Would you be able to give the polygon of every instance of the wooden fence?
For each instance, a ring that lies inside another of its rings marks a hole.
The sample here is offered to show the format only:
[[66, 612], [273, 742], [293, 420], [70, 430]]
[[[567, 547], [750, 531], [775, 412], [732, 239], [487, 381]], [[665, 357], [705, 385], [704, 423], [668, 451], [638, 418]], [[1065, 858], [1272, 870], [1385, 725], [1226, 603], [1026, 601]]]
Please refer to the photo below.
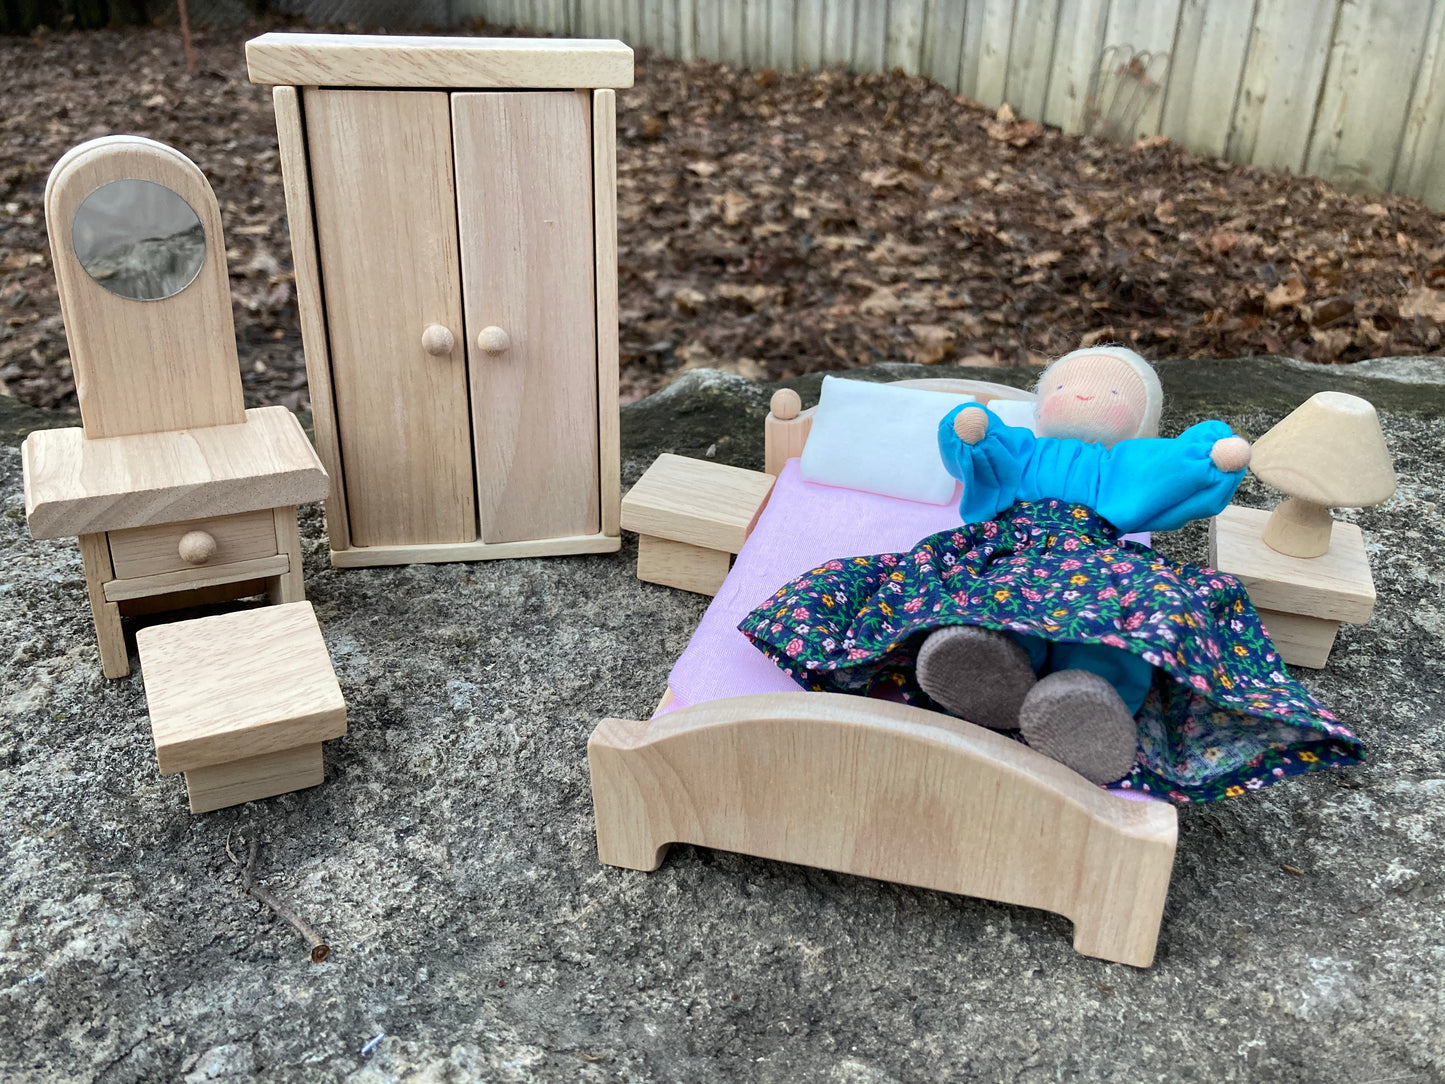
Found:
[[1159, 133], [1199, 153], [1272, 168], [1319, 175], [1348, 190], [1402, 192], [1445, 210], [1445, 0], [448, 0], [448, 16], [457, 21], [473, 18], [571, 36], [608, 36], [684, 59], [700, 57], [756, 67], [788, 68], [842, 64], [859, 71], [897, 68], [927, 76], [992, 108], [1008, 102], [1017, 114], [1076, 132], [1094, 132], [1126, 138]]

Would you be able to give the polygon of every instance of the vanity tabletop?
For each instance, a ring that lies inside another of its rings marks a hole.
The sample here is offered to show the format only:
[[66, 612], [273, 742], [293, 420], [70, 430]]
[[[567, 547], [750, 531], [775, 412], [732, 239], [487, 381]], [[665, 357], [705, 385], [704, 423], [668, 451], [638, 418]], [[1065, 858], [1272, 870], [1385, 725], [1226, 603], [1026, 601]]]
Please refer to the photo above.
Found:
[[306, 503], [328, 497], [328, 477], [295, 415], [282, 406], [247, 409], [244, 423], [87, 440], [81, 427], [31, 432], [22, 446], [26, 514], [31, 535], [38, 539], [66, 537]]

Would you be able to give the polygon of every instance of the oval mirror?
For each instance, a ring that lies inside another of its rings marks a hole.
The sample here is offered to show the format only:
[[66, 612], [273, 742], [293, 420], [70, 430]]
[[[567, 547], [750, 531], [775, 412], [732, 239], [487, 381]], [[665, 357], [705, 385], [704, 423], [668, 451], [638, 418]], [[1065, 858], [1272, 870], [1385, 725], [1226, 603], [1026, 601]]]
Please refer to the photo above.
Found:
[[72, 225], [72, 245], [77, 259], [92, 279], [116, 295], [133, 300], [159, 300], [178, 294], [195, 279], [204, 264], [206, 240], [198, 214], [183, 197], [164, 185], [140, 179], [124, 179], [106, 183], [89, 194], [76, 210]]

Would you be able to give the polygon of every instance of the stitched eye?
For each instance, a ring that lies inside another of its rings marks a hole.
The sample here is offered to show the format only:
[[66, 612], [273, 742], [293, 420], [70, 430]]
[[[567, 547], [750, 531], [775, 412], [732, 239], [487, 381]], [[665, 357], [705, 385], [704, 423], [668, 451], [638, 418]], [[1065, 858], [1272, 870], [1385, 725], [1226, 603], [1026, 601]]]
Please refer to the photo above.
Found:
[[1117, 395], [1119, 394], [1117, 390], [1111, 390], [1111, 394], [1113, 395]]
[[1062, 384], [1058, 384], [1056, 390], [1062, 390], [1063, 386]]

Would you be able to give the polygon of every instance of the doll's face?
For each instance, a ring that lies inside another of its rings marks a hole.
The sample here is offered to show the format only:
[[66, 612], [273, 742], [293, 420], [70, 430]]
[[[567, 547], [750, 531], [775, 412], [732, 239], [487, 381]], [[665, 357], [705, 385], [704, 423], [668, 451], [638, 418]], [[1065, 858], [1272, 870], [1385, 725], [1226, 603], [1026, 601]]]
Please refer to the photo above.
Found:
[[1071, 438], [1110, 445], [1137, 434], [1147, 407], [1147, 392], [1142, 378], [1124, 361], [1108, 355], [1081, 355], [1058, 364], [1050, 373], [1047, 383], [1040, 388], [1037, 414], [1041, 434], [1048, 437]]

